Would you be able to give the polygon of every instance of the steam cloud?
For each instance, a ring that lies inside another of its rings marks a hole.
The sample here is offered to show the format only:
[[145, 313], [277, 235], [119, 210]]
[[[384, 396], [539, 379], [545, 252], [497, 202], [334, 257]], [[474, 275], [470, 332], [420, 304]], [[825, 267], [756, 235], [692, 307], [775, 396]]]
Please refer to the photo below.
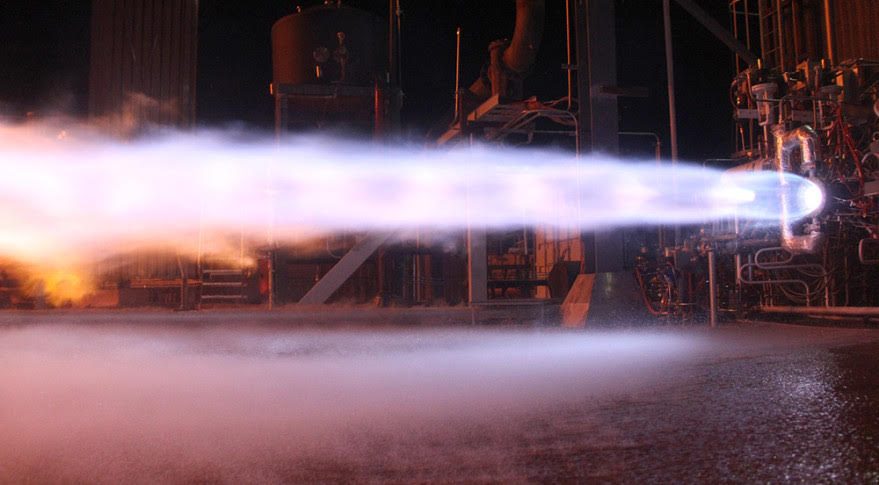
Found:
[[[783, 327], [731, 327], [709, 332], [694, 327], [646, 330], [576, 331], [488, 328], [375, 327], [367, 322], [387, 321], [393, 314], [375, 315], [371, 321], [355, 312], [334, 314], [335, 327], [318, 328], [314, 316], [286, 313], [216, 313], [186, 314], [109, 312], [0, 316], [0, 481], [15, 483], [422, 483], [523, 482], [533, 470], [535, 457], [551, 468], [546, 453], [587, 453], [578, 465], [590, 469], [603, 464], [589, 460], [610, 446], [630, 455], [639, 435], [619, 434], [614, 422], [600, 422], [607, 406], [620, 407], [622, 419], [663, 419], [649, 403], [662, 403], [670, 417], [694, 411], [682, 421], [714, 438], [725, 418], [733, 431], [765, 428], [765, 412], [743, 414], [735, 409], [754, 403], [730, 398], [735, 389], [755, 385], [754, 376], [730, 372], [728, 362], [759, 357], [742, 370], [789, 368], [758, 389], [774, 391], [796, 423], [818, 415], [830, 423], [839, 422], [825, 398], [841, 377], [833, 365], [825, 373], [799, 372], [821, 364], [826, 347], [868, 342], [876, 336], [857, 329], [790, 330]], [[717, 400], [677, 407], [692, 391], [703, 397], [706, 388], [726, 390]], [[650, 424], [650, 438], [662, 433], [681, 420]], [[816, 434], [816, 439], [829, 439], [839, 449], [837, 433]], [[698, 444], [683, 448], [688, 461]]]
[[[418, 463], [466, 478], [467, 472], [456, 469], [456, 457], [437, 453], [431, 443], [442, 443], [453, 451], [455, 442], [487, 429], [497, 436], [505, 425], [551, 409], [646, 390], [654, 380], [667, 375], [669, 366], [705, 352], [708, 342], [698, 336], [669, 333], [642, 334], [467, 330], [369, 328], [322, 331], [246, 325], [233, 315], [228, 326], [204, 326], [205, 321], [156, 315], [113, 314], [55, 317], [53, 325], [0, 326], [0, 348], [4, 364], [0, 369], [0, 424], [0, 476], [11, 481], [113, 483], [308, 483], [333, 481], [333, 468], [366, 470], [379, 461], [396, 470]], [[440, 481], [443, 477], [420, 476], [410, 481]]]

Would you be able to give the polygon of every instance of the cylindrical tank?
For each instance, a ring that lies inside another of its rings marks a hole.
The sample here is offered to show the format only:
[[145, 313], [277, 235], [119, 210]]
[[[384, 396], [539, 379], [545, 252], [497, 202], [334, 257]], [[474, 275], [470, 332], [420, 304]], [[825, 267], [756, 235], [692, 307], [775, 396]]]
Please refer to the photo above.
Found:
[[365, 11], [333, 3], [306, 9], [279, 19], [271, 28], [273, 64], [273, 81], [275, 85], [286, 84], [298, 85], [335, 83], [364, 86], [371, 85], [377, 80], [385, 80], [387, 70], [385, 25], [379, 17]]

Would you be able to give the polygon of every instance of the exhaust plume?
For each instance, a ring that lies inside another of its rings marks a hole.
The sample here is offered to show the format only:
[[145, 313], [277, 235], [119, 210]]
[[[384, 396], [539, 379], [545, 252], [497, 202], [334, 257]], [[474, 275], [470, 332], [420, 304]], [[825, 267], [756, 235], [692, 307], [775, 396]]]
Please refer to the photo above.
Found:
[[[577, 159], [571, 154], [545, 150], [513, 150], [479, 146], [432, 151], [405, 147], [384, 147], [324, 137], [304, 136], [277, 141], [230, 131], [171, 132], [124, 142], [108, 139], [84, 130], [60, 130], [49, 125], [0, 126], [0, 219], [4, 229], [0, 234], [0, 253], [26, 260], [45, 260], [48, 254], [67, 260], [71, 254], [107, 254], [109, 249], [159, 245], [192, 246], [201, 232], [244, 234], [251, 238], [283, 238], [342, 230], [391, 230], [415, 227], [450, 231], [473, 225], [496, 228], [526, 225], [577, 227], [584, 230], [621, 225], [691, 223], [735, 215], [767, 221], [778, 220], [779, 174], [757, 172], [728, 174], [696, 167], [669, 168], [594, 155]], [[790, 190], [807, 190], [809, 182], [792, 174], [786, 184]], [[788, 208], [795, 216], [807, 213], [811, 207]]]

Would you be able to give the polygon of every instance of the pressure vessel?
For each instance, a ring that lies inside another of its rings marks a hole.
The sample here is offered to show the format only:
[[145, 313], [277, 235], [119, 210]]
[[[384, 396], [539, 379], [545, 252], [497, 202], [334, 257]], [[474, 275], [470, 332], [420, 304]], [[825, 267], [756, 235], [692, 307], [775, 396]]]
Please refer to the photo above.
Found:
[[386, 77], [386, 27], [380, 18], [368, 12], [333, 2], [328, 4], [312, 7], [284, 17], [275, 22], [271, 30], [273, 65], [273, 81], [275, 85], [288, 84], [294, 85], [335, 84], [358, 86], [370, 86]]

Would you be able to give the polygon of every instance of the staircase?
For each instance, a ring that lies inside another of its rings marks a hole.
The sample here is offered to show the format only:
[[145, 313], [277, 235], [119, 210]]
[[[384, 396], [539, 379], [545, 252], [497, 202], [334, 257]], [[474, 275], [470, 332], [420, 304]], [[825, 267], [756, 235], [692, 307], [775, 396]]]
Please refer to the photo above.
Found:
[[228, 265], [213, 262], [210, 266], [201, 268], [200, 273], [201, 277], [199, 307], [205, 304], [218, 303], [234, 303], [238, 304], [246, 302], [247, 296], [245, 292], [246, 286], [247, 273], [240, 265], [236, 268]]
[[230, 255], [228, 251], [222, 254], [203, 254], [203, 231], [199, 233], [199, 249], [197, 262], [200, 287], [198, 304], [199, 310], [206, 304], [241, 304], [247, 302], [247, 293], [248, 271], [245, 267], [245, 247], [243, 230], [239, 236], [238, 241], [237, 255]]

